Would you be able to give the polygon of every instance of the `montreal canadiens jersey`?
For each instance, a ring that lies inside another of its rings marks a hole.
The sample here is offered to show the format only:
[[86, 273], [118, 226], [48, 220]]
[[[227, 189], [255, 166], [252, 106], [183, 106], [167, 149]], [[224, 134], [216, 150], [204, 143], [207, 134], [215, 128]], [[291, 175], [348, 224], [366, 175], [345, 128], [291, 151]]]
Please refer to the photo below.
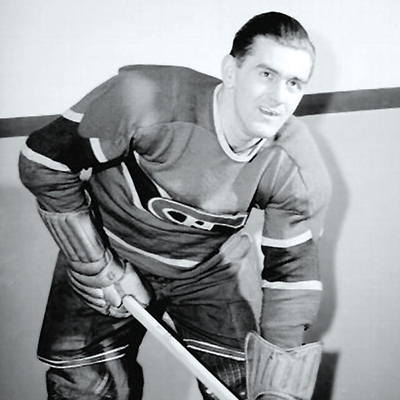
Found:
[[[329, 178], [318, 151], [304, 124], [292, 116], [272, 140], [261, 141], [246, 153], [237, 155], [230, 148], [220, 127], [216, 98], [221, 82], [215, 78], [183, 67], [137, 65], [122, 68], [117, 75], [96, 88], [52, 123], [30, 135], [20, 157], [21, 179], [47, 210], [55, 212], [77, 211], [86, 203], [85, 187], [91, 197], [111, 247], [135, 265], [168, 276], [173, 276], [210, 258], [231, 235], [243, 228], [250, 210], [255, 207], [265, 211], [261, 245], [265, 257], [263, 275], [264, 286], [278, 289], [292, 286], [307, 290], [320, 290], [316, 253], [316, 243], [320, 234], [330, 190]], [[91, 169], [92, 173], [88, 181], [81, 181], [81, 171]]]

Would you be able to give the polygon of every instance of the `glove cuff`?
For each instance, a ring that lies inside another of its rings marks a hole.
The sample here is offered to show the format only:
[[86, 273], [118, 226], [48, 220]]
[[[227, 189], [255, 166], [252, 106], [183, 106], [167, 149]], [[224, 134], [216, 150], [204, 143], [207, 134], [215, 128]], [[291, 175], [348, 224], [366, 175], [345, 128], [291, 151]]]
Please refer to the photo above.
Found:
[[263, 399], [268, 400], [276, 399], [297, 400], [311, 400], [315, 385], [322, 352], [322, 345], [320, 342], [309, 344], [291, 349], [283, 349], [270, 343], [254, 332], [250, 332], [247, 337], [246, 342], [247, 388], [249, 400]]
[[105, 258], [110, 259], [109, 263], [99, 272], [95, 275], [82, 274], [75, 269], [72, 269], [70, 272], [74, 277], [77, 281], [88, 287], [99, 288], [103, 288], [112, 285], [117, 282], [121, 280], [124, 275], [125, 271], [125, 264], [120, 260], [112, 256], [111, 252], [107, 251], [105, 257]]
[[48, 212], [38, 206], [38, 211], [41, 218], [58, 246], [67, 258], [70, 263], [73, 270], [79, 274], [92, 276], [98, 274], [110, 264], [113, 258], [111, 252], [105, 247], [101, 236], [93, 221], [92, 213], [89, 206], [81, 211], [62, 213]]

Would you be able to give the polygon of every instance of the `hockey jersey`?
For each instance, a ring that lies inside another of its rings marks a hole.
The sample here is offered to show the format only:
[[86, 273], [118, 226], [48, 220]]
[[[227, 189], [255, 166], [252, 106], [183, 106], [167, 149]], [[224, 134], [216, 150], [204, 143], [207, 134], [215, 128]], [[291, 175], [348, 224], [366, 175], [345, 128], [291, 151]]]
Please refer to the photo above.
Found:
[[[290, 293], [319, 292], [322, 288], [319, 280], [316, 244], [320, 235], [330, 189], [329, 178], [318, 151], [306, 127], [296, 117], [291, 117], [272, 140], [262, 140], [246, 153], [238, 154], [231, 149], [220, 126], [216, 98], [221, 82], [215, 78], [183, 67], [137, 65], [122, 68], [117, 75], [96, 88], [52, 123], [30, 135], [20, 157], [21, 180], [34, 193], [43, 208], [55, 212], [77, 211], [86, 204], [86, 188], [89, 193], [111, 247], [135, 265], [158, 274], [172, 277], [210, 258], [231, 235], [243, 228], [249, 213], [254, 206], [265, 211], [261, 245], [264, 256], [263, 280], [265, 289], [274, 294]], [[87, 169], [93, 170], [87, 183], [81, 179], [81, 172]]]

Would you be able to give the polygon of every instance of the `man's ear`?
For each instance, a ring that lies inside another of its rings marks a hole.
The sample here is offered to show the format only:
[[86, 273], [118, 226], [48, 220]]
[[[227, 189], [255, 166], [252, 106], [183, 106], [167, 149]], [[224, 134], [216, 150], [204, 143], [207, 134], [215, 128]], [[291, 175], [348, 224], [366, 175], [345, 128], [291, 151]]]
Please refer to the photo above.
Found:
[[228, 88], [232, 88], [235, 84], [235, 80], [236, 70], [237, 66], [235, 58], [228, 54], [223, 58], [222, 63], [222, 78], [224, 85]]

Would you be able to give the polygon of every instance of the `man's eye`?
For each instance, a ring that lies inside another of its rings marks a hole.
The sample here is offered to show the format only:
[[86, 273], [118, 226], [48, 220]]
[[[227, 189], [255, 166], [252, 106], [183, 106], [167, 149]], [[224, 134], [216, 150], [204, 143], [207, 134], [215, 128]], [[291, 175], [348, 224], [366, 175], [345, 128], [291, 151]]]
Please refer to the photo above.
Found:
[[267, 78], [271, 77], [271, 73], [268, 71], [263, 71], [262, 74], [263, 77]]
[[300, 82], [296, 80], [290, 80], [288, 83], [289, 87], [295, 89], [301, 89], [301, 82]]

